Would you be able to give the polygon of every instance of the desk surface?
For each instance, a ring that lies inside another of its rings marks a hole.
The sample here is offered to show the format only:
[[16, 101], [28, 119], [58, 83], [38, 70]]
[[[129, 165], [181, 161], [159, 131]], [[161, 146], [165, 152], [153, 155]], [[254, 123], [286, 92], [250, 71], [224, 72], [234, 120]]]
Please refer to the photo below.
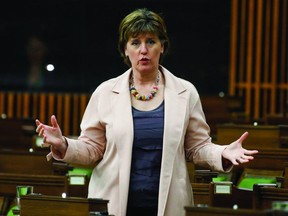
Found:
[[185, 206], [186, 216], [195, 216], [193, 215], [202, 216], [264, 216], [275, 215], [269, 210], [261, 210], [243, 209], [239, 209], [235, 210], [231, 208], [227, 208], [209, 207], [203, 207]]
[[72, 215], [77, 216], [89, 215], [89, 212], [108, 212], [107, 204], [110, 201], [102, 199], [91, 199], [76, 197], [70, 197], [64, 198], [56, 196], [32, 195], [28, 195], [24, 196], [21, 196], [20, 202], [21, 208], [21, 216], [35, 216], [33, 215], [49, 216], [53, 215], [62, 216]]

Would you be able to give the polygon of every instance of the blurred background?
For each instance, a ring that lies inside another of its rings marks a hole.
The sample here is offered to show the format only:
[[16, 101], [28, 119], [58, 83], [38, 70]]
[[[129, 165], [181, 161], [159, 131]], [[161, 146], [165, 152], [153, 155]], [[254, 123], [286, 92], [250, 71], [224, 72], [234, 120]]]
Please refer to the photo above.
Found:
[[[81, 0], [32, 0], [24, 1], [16, 0], [2, 3], [0, 10], [0, 110], [1, 118], [24, 118], [48, 120], [50, 115], [54, 113], [67, 118], [67, 128], [72, 123], [78, 125], [79, 121], [70, 116], [77, 111], [80, 120], [90, 95], [101, 82], [119, 75], [128, 69], [117, 50], [119, 22], [134, 9], [145, 7], [162, 15], [166, 22], [171, 42], [171, 48], [163, 63], [166, 68], [176, 75], [193, 83], [199, 91], [205, 115], [213, 131], [214, 125], [225, 122], [258, 123], [271, 123], [271, 118], [278, 118], [277, 122], [288, 123], [288, 0], [152, 0], [143, 0], [131, 1], [127, 0], [111, 1]], [[78, 132], [78, 126], [75, 126], [73, 134]], [[79, 94], [86, 94], [82, 98]]]
[[218, 94], [218, 92], [227, 92], [229, 59], [231, 0], [169, 0], [165, 1], [157, 0], [144, 0], [130, 1], [126, 0], [114, 1], [79, 0], [35, 0], [21, 1], [3, 1], [0, 10], [0, 21], [1, 25], [0, 32], [0, 59], [1, 63], [0, 72], [0, 90], [63, 91], [91, 92], [103, 81], [118, 75], [128, 69], [121, 59], [117, 49], [118, 27], [122, 18], [136, 8], [146, 7], [158, 13], [162, 14], [166, 22], [171, 41], [171, 47], [170, 52], [163, 63], [171, 72], [194, 83], [201, 94]]

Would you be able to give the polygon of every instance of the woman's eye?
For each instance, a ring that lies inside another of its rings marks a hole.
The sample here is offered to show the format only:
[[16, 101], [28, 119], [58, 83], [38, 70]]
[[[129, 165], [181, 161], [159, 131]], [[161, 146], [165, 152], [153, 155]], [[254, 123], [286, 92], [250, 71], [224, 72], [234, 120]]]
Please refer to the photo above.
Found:
[[139, 42], [137, 41], [132, 41], [131, 44], [135, 46], [139, 45]]
[[156, 43], [155, 42], [154, 40], [148, 40], [148, 44], [152, 45]]

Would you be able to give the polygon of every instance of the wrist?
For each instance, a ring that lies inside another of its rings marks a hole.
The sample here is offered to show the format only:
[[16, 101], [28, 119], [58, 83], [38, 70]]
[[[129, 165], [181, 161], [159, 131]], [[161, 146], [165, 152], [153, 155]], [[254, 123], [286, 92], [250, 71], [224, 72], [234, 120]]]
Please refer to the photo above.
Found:
[[234, 164], [229, 160], [227, 159], [222, 156], [222, 164], [223, 170], [227, 170]]

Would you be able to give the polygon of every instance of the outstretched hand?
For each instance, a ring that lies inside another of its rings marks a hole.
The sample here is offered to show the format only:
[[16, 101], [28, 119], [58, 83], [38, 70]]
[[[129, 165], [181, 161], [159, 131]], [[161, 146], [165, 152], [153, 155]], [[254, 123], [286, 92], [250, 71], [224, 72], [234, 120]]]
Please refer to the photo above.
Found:
[[244, 163], [249, 162], [249, 161], [254, 159], [253, 155], [259, 152], [256, 150], [249, 150], [245, 149], [242, 147], [242, 143], [248, 136], [248, 132], [245, 132], [239, 139], [235, 141], [228, 145], [222, 153], [222, 157], [228, 160], [234, 165], [239, 165], [240, 163]]
[[53, 126], [46, 125], [42, 123], [37, 119], [36, 120], [36, 127], [37, 125], [36, 131], [40, 137], [41, 136], [43, 138], [43, 142], [42, 147], [45, 147], [52, 146], [52, 149], [58, 152], [59, 156], [63, 156], [65, 154], [67, 147], [65, 138], [62, 136], [62, 132], [57, 122], [57, 120], [55, 116], [53, 114], [51, 117], [51, 125]]

